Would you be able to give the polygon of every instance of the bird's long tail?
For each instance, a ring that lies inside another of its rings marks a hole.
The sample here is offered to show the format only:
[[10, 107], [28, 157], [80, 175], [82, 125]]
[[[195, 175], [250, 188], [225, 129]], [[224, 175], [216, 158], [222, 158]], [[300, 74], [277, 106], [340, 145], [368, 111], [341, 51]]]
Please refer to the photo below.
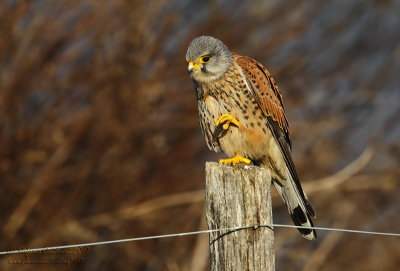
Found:
[[[313, 227], [311, 217], [315, 217], [315, 212], [310, 203], [307, 197], [303, 191], [298, 190], [302, 188], [294, 182], [289, 172], [286, 175], [286, 179], [283, 183], [279, 180], [274, 180], [275, 186], [282, 198], [286, 204], [290, 215], [295, 225], [309, 227]], [[299, 228], [300, 233], [307, 239], [311, 240], [316, 239], [316, 231], [313, 229], [303, 229]]]

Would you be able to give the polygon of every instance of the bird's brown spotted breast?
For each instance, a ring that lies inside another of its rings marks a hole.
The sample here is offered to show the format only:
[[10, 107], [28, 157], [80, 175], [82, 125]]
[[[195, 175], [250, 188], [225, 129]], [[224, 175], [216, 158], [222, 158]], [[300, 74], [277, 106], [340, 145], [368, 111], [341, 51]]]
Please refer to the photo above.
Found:
[[[253, 90], [249, 86], [247, 79], [243, 75], [242, 69], [235, 63], [224, 75], [221, 79], [207, 84], [195, 84], [197, 93], [200, 120], [200, 124], [206, 139], [208, 147], [215, 151], [224, 151], [229, 157], [238, 154], [253, 160], [259, 160], [265, 158], [273, 137], [269, 128], [268, 119], [259, 104]], [[227, 130], [219, 131], [215, 125], [216, 119], [227, 112], [239, 121], [240, 127], [232, 127]]]

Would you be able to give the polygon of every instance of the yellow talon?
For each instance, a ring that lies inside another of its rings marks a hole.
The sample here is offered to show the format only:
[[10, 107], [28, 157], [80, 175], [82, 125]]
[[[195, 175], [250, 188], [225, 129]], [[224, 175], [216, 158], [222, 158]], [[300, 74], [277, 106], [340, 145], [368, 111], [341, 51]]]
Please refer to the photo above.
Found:
[[239, 123], [232, 115], [228, 114], [224, 114], [220, 116], [216, 122], [216, 126], [220, 126], [218, 125], [223, 124], [222, 128], [225, 130], [227, 130], [231, 124], [233, 124], [238, 127], [239, 125]]
[[219, 162], [220, 163], [236, 165], [237, 164], [243, 162], [247, 164], [250, 164], [251, 161], [249, 159], [245, 158], [238, 154], [236, 154], [235, 157], [228, 159], [220, 159]]

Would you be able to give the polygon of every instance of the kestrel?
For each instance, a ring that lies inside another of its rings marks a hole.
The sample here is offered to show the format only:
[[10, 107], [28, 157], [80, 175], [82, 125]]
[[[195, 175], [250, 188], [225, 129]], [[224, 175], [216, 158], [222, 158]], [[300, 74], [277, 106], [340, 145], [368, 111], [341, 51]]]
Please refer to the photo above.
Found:
[[[270, 170], [276, 188], [286, 204], [289, 212], [295, 225], [313, 227], [311, 217], [315, 217], [315, 212], [301, 187], [291, 155], [291, 141], [289, 136], [288, 123], [284, 111], [283, 101], [277, 85], [267, 70], [258, 62], [248, 57], [239, 55], [229, 51], [228, 47], [218, 39], [208, 36], [200, 36], [191, 41], [186, 54], [186, 60], [188, 64], [188, 70], [193, 81], [197, 98], [201, 128], [209, 148], [217, 152], [223, 151], [231, 159], [221, 159], [220, 163], [235, 165], [242, 162], [248, 164], [252, 162], [256, 165]], [[316, 233], [314, 229], [302, 229], [298, 229], [304, 237], [311, 240], [316, 238]]]

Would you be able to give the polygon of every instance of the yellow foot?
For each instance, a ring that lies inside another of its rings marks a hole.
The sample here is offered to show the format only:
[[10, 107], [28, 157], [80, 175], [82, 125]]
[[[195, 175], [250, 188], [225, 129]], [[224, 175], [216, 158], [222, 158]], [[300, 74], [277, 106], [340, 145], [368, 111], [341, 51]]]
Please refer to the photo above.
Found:
[[216, 126], [218, 127], [219, 125], [223, 124], [222, 128], [225, 130], [227, 130], [231, 124], [232, 124], [238, 127], [239, 125], [239, 123], [232, 115], [228, 114], [224, 114], [220, 116], [216, 122]]
[[236, 154], [235, 157], [228, 159], [221, 159], [220, 158], [219, 163], [230, 164], [236, 165], [237, 164], [243, 162], [247, 164], [250, 164], [251, 161], [249, 159], [245, 158], [238, 154]]

